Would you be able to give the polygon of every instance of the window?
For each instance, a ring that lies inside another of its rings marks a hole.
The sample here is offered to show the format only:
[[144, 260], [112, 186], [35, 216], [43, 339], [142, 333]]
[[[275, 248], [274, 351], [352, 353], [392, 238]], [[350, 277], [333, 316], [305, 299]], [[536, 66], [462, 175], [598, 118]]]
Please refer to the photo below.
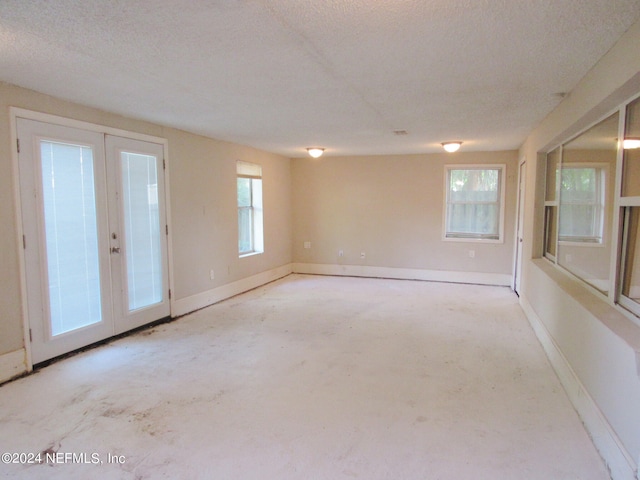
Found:
[[559, 237], [559, 241], [593, 243], [601, 244], [603, 240], [604, 198], [606, 175], [605, 176], [606, 166], [563, 166], [561, 174], [561, 191]]
[[544, 254], [548, 258], [555, 262], [557, 244], [558, 238], [557, 234], [558, 222], [558, 201], [559, 193], [558, 191], [560, 183], [560, 166], [561, 148], [559, 147], [547, 154], [546, 163], [545, 217]]
[[[640, 168], [640, 148], [623, 148], [622, 191], [620, 200], [622, 224], [622, 252], [620, 264], [621, 270], [619, 303], [636, 315], [640, 316]], [[626, 107], [625, 139], [640, 139], [640, 99], [636, 99]]]
[[616, 172], [618, 119], [619, 115], [614, 113], [570, 141], [547, 153], [546, 167], [544, 255], [548, 259], [572, 273], [606, 295], [610, 288], [610, 275], [611, 243], [613, 223], [613, 201], [614, 179], [610, 172]]
[[504, 170], [504, 165], [489, 165], [485, 166], [446, 166], [446, 173], [445, 239], [458, 240], [481, 240], [501, 242], [503, 238]]
[[237, 162], [237, 192], [238, 214], [238, 240], [239, 256], [245, 256], [263, 252], [263, 222], [262, 199], [262, 171], [261, 166], [243, 162]]
[[640, 313], [640, 238], [638, 234], [640, 233], [640, 208], [636, 207], [626, 207], [624, 210], [624, 225], [623, 234], [624, 238], [623, 261], [622, 290], [621, 289], [622, 302], [635, 311]]
[[640, 326], [640, 147], [640, 98], [636, 97], [618, 107], [614, 112], [567, 142], [548, 152], [546, 156], [544, 211], [544, 257], [606, 296], [609, 302], [624, 308], [632, 319]]

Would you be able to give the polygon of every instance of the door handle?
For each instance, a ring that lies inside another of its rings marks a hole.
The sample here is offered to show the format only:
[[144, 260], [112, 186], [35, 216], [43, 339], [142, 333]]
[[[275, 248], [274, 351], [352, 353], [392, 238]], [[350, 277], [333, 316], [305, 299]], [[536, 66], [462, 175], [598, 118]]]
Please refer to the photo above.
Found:
[[111, 249], [111, 253], [114, 254], [119, 254], [120, 252], [120, 247], [112, 247]]

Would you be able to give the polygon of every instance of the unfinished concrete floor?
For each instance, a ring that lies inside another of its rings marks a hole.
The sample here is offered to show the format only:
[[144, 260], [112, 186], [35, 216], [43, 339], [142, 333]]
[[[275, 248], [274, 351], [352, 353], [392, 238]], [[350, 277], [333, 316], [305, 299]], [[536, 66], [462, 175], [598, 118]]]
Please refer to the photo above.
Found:
[[56, 452], [62, 464], [0, 465], [2, 477], [40, 479], [98, 478], [129, 479], [343, 479], [524, 480], [608, 479], [607, 471], [548, 363], [513, 294], [508, 288], [405, 281], [291, 275], [284, 279], [161, 326], [59, 362], [0, 388], [0, 452]]

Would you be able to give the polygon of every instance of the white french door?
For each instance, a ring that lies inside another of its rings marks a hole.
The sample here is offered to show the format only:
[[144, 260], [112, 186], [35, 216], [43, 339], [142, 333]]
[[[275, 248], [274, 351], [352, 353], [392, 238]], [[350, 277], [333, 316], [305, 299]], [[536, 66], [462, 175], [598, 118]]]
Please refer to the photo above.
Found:
[[163, 160], [163, 145], [107, 135], [98, 132], [18, 118], [17, 128], [20, 150], [18, 157], [23, 231], [25, 236], [25, 268], [32, 362], [38, 363], [170, 315]]
[[107, 135], [105, 140], [107, 161], [107, 186], [109, 206], [111, 268], [113, 273], [113, 300], [115, 333], [121, 333], [170, 315], [168, 294], [167, 243], [163, 158], [163, 145]]

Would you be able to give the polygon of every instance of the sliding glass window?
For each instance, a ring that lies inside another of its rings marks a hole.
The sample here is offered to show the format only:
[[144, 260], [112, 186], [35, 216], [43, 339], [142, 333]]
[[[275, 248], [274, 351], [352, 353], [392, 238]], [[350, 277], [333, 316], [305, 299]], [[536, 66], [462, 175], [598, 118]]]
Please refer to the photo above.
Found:
[[560, 168], [561, 147], [560, 146], [547, 154], [546, 161], [546, 179], [545, 202], [545, 216], [544, 223], [545, 227], [544, 238], [544, 255], [551, 260], [555, 262], [557, 248], [558, 234], [558, 208]]
[[623, 143], [622, 193], [620, 199], [622, 223], [622, 251], [620, 263], [621, 283], [619, 303], [637, 315], [640, 315], [640, 171], [640, 98], [627, 105], [626, 112], [625, 132]]
[[610, 272], [613, 205], [617, 151], [618, 113], [603, 120], [571, 141], [552, 151], [547, 155], [545, 210], [545, 256], [605, 294], [610, 289]]

